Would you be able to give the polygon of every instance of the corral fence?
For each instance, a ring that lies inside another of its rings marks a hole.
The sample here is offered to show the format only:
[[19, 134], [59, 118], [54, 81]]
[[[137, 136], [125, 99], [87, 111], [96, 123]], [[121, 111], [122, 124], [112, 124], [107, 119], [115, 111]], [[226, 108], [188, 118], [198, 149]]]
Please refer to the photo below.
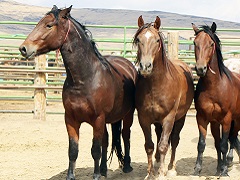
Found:
[[[47, 111], [47, 105], [53, 102], [58, 103], [62, 102], [61, 96], [62, 88], [66, 74], [61, 56], [57, 56], [55, 52], [51, 52], [45, 55], [42, 55], [33, 59], [27, 59], [23, 58], [18, 50], [19, 45], [21, 44], [26, 37], [26, 34], [4, 34], [0, 34], [0, 101], [11, 101], [15, 103], [22, 102], [26, 103], [31, 101], [33, 109], [15, 109], [8, 106], [1, 106], [0, 113], [33, 113], [35, 119], [45, 120], [47, 113], [52, 114], [63, 113], [63, 110], [53, 112]], [[85, 25], [92, 33], [93, 38], [97, 44], [99, 50], [103, 55], [110, 54], [122, 56], [128, 59], [134, 63], [136, 56], [136, 48], [133, 47], [132, 40], [137, 28], [136, 26], [122, 26], [100, 25]], [[193, 45], [194, 34], [192, 28], [186, 28], [166, 27], [161, 29], [165, 37], [166, 48], [170, 59], [180, 59], [186, 62], [189, 66], [193, 68], [195, 63]], [[240, 53], [240, 29], [218, 29], [218, 33], [222, 44], [222, 50], [224, 59], [232, 58], [230, 57], [238, 58]], [[29, 32], [33, 29], [37, 22], [24, 22], [0, 21], [0, 26], [8, 26], [9, 29], [14, 28], [17, 26], [28, 26]], [[193, 71], [195, 82], [197, 81], [197, 77]]]

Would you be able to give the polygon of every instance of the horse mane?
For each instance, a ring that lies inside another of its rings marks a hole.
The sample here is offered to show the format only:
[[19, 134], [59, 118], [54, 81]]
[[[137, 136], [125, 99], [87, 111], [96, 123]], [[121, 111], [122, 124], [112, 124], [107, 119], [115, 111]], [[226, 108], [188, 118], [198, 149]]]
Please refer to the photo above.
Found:
[[221, 77], [224, 72], [228, 78], [231, 79], [231, 74], [229, 69], [227, 68], [226, 67], [223, 62], [223, 58], [221, 50], [221, 42], [219, 38], [218, 37], [216, 32], [214, 33], [212, 32], [211, 27], [210, 27], [207, 25], [202, 25], [201, 27], [200, 25], [200, 30], [194, 35], [196, 35], [203, 31], [209, 35], [214, 42], [216, 46], [216, 50], [217, 56], [218, 65]]
[[[162, 32], [160, 31], [158, 31], [159, 36], [160, 38], [160, 42], [159, 42], [162, 48], [161, 47], [162, 54], [162, 58], [163, 62], [166, 67], [170, 72], [170, 73], [173, 77], [173, 75], [171, 71], [172, 68], [170, 68], [170, 63], [171, 65], [170, 61], [167, 56], [166, 51], [166, 47], [164, 41], [164, 36]], [[153, 22], [149, 23], [147, 23], [140, 27], [135, 34], [133, 38], [133, 45], [136, 46], [137, 46], [138, 40], [138, 36], [142, 31], [143, 30], [147, 28], [151, 28], [149, 27], [153, 26]], [[140, 61], [140, 56], [139, 58], [140, 53], [141, 52], [137, 51], [136, 62], [137, 65]]]
[[[114, 69], [115, 69], [106, 59], [105, 57], [101, 55], [101, 54], [97, 48], [95, 41], [92, 39], [92, 35], [91, 31], [86, 28], [86, 27], [76, 20], [69, 14], [68, 18], [67, 16], [66, 18], [70, 19], [76, 26], [78, 32], [81, 31], [82, 31], [82, 35], [83, 33], [89, 41], [91, 46], [94, 51], [94, 52], [98, 59], [104, 66], [105, 67], [109, 70], [110, 70], [110, 66]], [[52, 13], [55, 17], [57, 21], [56, 24], [58, 21], [58, 16], [61, 10], [62, 9], [55, 9], [57, 10], [52, 10], [45, 15], [47, 15]]]

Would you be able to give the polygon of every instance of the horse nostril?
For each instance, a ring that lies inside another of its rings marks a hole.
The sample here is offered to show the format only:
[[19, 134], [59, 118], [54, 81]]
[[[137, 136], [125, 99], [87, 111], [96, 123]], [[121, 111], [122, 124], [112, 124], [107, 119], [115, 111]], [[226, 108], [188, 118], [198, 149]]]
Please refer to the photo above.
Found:
[[140, 69], [143, 69], [142, 63], [140, 63]]
[[151, 63], [147, 63], [146, 66], [148, 68], [150, 68], [152, 64]]
[[27, 54], [27, 50], [25, 46], [23, 46], [19, 48], [19, 50], [23, 56]]

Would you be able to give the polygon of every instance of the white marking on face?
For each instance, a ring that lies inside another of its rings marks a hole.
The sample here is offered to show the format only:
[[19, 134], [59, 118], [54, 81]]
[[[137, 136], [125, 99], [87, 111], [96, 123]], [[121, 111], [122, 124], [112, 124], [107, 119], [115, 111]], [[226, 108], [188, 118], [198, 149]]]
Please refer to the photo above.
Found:
[[148, 40], [152, 35], [152, 33], [148, 31], [145, 33], [145, 37], [147, 38], [147, 42]]

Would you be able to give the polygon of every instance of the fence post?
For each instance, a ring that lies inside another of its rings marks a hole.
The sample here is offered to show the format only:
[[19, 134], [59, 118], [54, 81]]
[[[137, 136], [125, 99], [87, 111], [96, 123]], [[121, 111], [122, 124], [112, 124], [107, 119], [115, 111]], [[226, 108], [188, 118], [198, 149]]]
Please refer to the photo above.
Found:
[[178, 55], [179, 43], [178, 44], [179, 38], [179, 32], [177, 31], [168, 31], [168, 57], [171, 60], [176, 60], [178, 59]]
[[[46, 119], [46, 94], [45, 89], [40, 88], [36, 88], [34, 92], [34, 119], [42, 120], [45, 121]], [[35, 75], [34, 81], [34, 85], [37, 86], [46, 86], [46, 74], [41, 72], [37, 72]], [[46, 55], [42, 55], [35, 58], [35, 69], [38, 70], [45, 70], [46, 68]]]

